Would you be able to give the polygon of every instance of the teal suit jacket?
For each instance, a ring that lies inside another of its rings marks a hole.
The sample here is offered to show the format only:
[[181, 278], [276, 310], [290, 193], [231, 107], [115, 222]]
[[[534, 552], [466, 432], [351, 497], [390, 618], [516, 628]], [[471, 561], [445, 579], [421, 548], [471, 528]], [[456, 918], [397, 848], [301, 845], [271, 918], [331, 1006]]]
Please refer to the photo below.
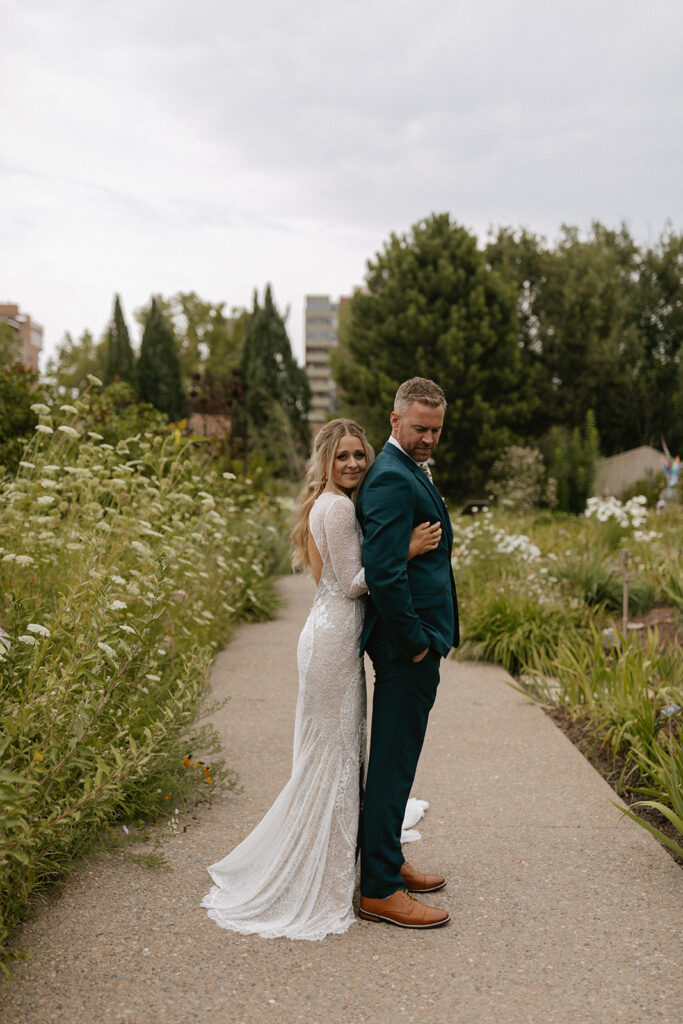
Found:
[[[383, 639], [395, 660], [407, 660], [429, 647], [445, 658], [459, 642], [459, 625], [456, 589], [451, 566], [452, 528], [446, 504], [434, 486], [413, 460], [388, 441], [368, 472], [361, 486], [356, 505], [358, 519], [363, 532], [362, 557], [369, 594], [361, 645], [362, 654], [374, 627], [381, 629]], [[410, 534], [415, 526], [428, 520], [442, 524], [441, 539], [436, 549], [408, 561]]]

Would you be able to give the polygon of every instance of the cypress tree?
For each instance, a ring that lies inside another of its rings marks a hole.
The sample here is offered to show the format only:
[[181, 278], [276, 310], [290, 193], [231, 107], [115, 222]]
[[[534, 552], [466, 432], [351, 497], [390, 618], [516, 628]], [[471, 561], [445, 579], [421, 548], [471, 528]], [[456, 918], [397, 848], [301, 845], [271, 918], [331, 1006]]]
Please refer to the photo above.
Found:
[[248, 414], [251, 426], [252, 445], [262, 448], [276, 470], [299, 472], [301, 457], [307, 455], [310, 442], [310, 431], [307, 417], [310, 406], [310, 388], [305, 371], [295, 362], [284, 320], [275, 306], [270, 285], [267, 285], [262, 307], [255, 292], [253, 308], [249, 316], [240, 367], [246, 389]]
[[171, 420], [177, 421], [185, 414], [186, 398], [182, 383], [179, 357], [172, 329], [164, 317], [155, 299], [153, 299], [145, 324], [138, 363], [138, 383], [140, 398], [150, 403], [169, 416]]
[[122, 311], [119, 295], [116, 294], [111, 322], [107, 331], [106, 362], [105, 383], [110, 384], [116, 377], [133, 385], [135, 378], [135, 363], [128, 330]]

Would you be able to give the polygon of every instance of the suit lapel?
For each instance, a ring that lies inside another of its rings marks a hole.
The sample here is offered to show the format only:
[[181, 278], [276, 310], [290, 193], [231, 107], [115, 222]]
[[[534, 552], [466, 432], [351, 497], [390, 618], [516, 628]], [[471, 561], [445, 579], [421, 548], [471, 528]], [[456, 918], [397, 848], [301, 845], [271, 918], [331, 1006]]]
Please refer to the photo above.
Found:
[[452, 542], [452, 531], [449, 514], [445, 503], [435, 486], [414, 461], [395, 445], [388, 441], [383, 448], [383, 454], [397, 458], [417, 479], [421, 486], [425, 487], [438, 512], [440, 519], [445, 526]]

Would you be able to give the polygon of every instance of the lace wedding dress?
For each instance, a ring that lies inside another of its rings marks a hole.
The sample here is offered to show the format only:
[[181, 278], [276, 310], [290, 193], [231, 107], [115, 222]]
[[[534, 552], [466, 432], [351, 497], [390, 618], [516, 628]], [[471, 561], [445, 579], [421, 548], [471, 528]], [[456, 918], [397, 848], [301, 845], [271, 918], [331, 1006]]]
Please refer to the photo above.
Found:
[[[298, 646], [299, 689], [296, 713], [292, 773], [289, 781], [257, 827], [227, 857], [207, 868], [215, 884], [202, 902], [210, 917], [223, 928], [270, 937], [317, 940], [328, 934], [345, 932], [355, 920], [352, 903], [356, 871], [356, 853], [361, 787], [366, 745], [366, 699], [363, 661], [358, 654], [367, 590], [361, 563], [360, 534], [352, 501], [342, 494], [325, 492], [315, 501], [308, 523], [323, 560], [322, 574], [311, 610], [300, 636]], [[427, 802], [410, 799], [405, 824], [409, 828], [422, 814]], [[420, 836], [414, 832], [403, 835], [405, 842]]]

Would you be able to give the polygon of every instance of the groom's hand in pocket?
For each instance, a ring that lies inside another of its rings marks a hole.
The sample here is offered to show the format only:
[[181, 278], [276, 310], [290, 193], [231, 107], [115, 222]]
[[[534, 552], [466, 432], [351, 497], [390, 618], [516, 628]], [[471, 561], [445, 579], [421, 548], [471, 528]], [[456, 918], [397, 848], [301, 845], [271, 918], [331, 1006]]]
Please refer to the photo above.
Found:
[[417, 663], [423, 660], [426, 656], [430, 648], [426, 648], [423, 652], [412, 657], [412, 662]]

